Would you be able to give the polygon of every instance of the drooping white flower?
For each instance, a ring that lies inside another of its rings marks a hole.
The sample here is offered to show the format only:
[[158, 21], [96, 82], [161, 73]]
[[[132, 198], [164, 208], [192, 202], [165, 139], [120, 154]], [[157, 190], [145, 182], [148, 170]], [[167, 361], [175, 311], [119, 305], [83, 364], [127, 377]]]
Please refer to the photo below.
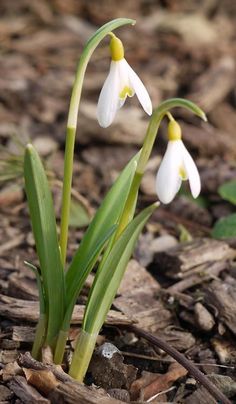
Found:
[[180, 188], [182, 181], [189, 180], [190, 188], [193, 197], [197, 198], [200, 192], [201, 186], [200, 177], [196, 166], [191, 156], [184, 145], [181, 139], [181, 131], [179, 126], [176, 121], [170, 121], [168, 129], [168, 133], [169, 139], [168, 146], [158, 171], [156, 179], [156, 191], [160, 201], [164, 204], [170, 203], [174, 198]]
[[99, 97], [97, 109], [97, 116], [100, 126], [107, 127], [112, 123], [118, 110], [123, 106], [127, 97], [131, 97], [136, 94], [143, 108], [148, 115], [152, 115], [152, 104], [148, 93], [144, 85], [140, 79], [124, 58], [124, 49], [121, 41], [113, 35], [110, 44], [111, 53], [112, 59], [109, 72], [102, 89]]

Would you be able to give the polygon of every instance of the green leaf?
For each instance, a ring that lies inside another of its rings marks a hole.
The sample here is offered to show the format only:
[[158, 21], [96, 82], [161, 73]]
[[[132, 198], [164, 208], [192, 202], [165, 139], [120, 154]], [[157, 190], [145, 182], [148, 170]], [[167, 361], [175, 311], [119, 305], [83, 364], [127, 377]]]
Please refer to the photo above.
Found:
[[214, 226], [212, 232], [212, 237], [219, 239], [234, 237], [236, 236], [236, 214], [232, 214], [228, 216], [217, 221]]
[[76, 253], [68, 269], [66, 276], [66, 284], [67, 306], [70, 305], [71, 299], [74, 299], [74, 296], [79, 294], [88, 275], [91, 269], [87, 264], [97, 247], [106, 236], [108, 231], [112, 226], [117, 224], [125, 203], [134, 175], [139, 156], [139, 152], [128, 164], [115, 182], [103, 201], [100, 207], [96, 213], [86, 232]]
[[179, 237], [179, 241], [182, 243], [192, 241], [192, 237], [190, 233], [187, 229], [186, 227], [181, 224], [179, 224], [178, 227], [179, 233], [180, 231]]
[[87, 333], [92, 334], [99, 332], [100, 329], [105, 320], [108, 311], [111, 305], [116, 293], [124, 274], [125, 270], [134, 248], [138, 237], [149, 217], [159, 204], [155, 203], [144, 210], [129, 223], [119, 238], [115, 243], [98, 274], [96, 275], [88, 300], [84, 316], [83, 328]]
[[[84, 268], [84, 274], [86, 274], [90, 273], [96, 262], [104, 247], [106, 243], [114, 232], [117, 226], [113, 225], [104, 236], [98, 243], [94, 249], [91, 253], [91, 255]], [[64, 331], [68, 330], [74, 306], [75, 305], [78, 294], [78, 293], [77, 289], [74, 289], [74, 295], [70, 297], [70, 302], [67, 308], [63, 323], [62, 328]]]
[[73, 227], [79, 228], [89, 225], [91, 218], [87, 208], [86, 210], [86, 206], [79, 201], [76, 201], [72, 199], [71, 201], [70, 212], [70, 216], [69, 225]]
[[24, 261], [25, 265], [33, 271], [36, 277], [38, 290], [39, 296], [40, 310], [40, 314], [44, 314], [46, 313], [46, 309], [45, 294], [44, 287], [43, 283], [42, 278], [40, 275], [39, 269], [31, 263], [27, 261]]
[[236, 205], [236, 180], [232, 180], [224, 184], [219, 187], [218, 191], [221, 197], [226, 200], [235, 205]]
[[43, 289], [45, 293], [45, 300], [48, 326], [47, 328], [46, 343], [51, 345], [59, 330], [63, 319], [65, 304], [64, 271], [62, 266], [57, 235], [56, 223], [51, 192], [48, 183], [44, 169], [38, 154], [30, 143], [26, 148], [24, 162], [25, 187], [28, 201], [32, 225], [40, 267], [43, 285]]

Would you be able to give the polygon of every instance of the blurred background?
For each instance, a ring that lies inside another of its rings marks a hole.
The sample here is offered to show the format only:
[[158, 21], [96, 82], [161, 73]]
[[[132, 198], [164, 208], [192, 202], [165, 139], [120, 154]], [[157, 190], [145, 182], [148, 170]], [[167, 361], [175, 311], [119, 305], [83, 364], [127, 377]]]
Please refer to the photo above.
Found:
[[[207, 114], [209, 123], [204, 123], [183, 110], [175, 109], [174, 114], [182, 126], [185, 143], [197, 161], [201, 174], [203, 189], [202, 195], [217, 203], [216, 192], [220, 184], [235, 176], [236, 138], [235, 134], [236, 120], [235, 108], [236, 104], [235, 77], [236, 34], [235, 30], [236, 12], [236, 3], [229, 0], [177, 0], [119, 0], [100, 1], [72, 0], [9, 0], [0, 4], [1, 21], [0, 30], [1, 43], [0, 66], [0, 139], [3, 147], [1, 177], [6, 180], [14, 170], [3, 164], [5, 150], [15, 153], [19, 141], [24, 143], [30, 139], [34, 142], [41, 155], [45, 157], [56, 179], [62, 179], [63, 153], [68, 107], [76, 66], [84, 44], [100, 25], [117, 17], [129, 17], [137, 20], [136, 25], [123, 27], [117, 31], [124, 43], [127, 60], [144, 82], [156, 107], [160, 101], [170, 97], [185, 97], [197, 103]], [[98, 202], [119, 171], [142, 143], [149, 119], [142, 110], [136, 98], [129, 99], [117, 116], [113, 125], [106, 129], [99, 128], [96, 118], [96, 105], [101, 88], [108, 72], [110, 60], [107, 40], [105, 39], [94, 54], [87, 70], [79, 115], [76, 151], [80, 164], [75, 163], [74, 187], [94, 205]], [[156, 199], [154, 186], [156, 171], [166, 144], [165, 123], [163, 123], [150, 164], [142, 185], [143, 198], [148, 201]], [[214, 203], [208, 211], [194, 213], [192, 208], [183, 210], [183, 205], [190, 204], [186, 200], [169, 207], [175, 212], [209, 227], [213, 221], [222, 215], [222, 205]], [[20, 175], [21, 169], [15, 164], [16, 175]], [[227, 205], [226, 210], [233, 209]]]
[[[173, 115], [181, 124], [184, 142], [199, 167], [202, 184], [201, 196], [196, 200], [192, 200], [186, 180], [179, 194], [169, 206], [161, 205], [152, 216], [139, 240], [134, 256], [114, 304], [115, 308], [138, 320], [139, 327], [163, 337], [168, 342], [197, 363], [202, 363], [203, 371], [233, 376], [234, 380], [227, 379], [224, 391], [229, 391], [230, 382], [235, 395], [236, 275], [235, 255], [236, 239], [236, 61], [236, 1], [227, 0], [1, 0], [0, 5], [0, 271], [0, 327], [3, 338], [1, 348], [10, 348], [0, 357], [0, 366], [16, 359], [20, 352], [30, 349], [33, 340], [32, 325], [39, 318], [33, 300], [37, 300], [35, 276], [24, 264], [24, 260], [37, 264], [34, 241], [31, 229], [23, 181], [23, 165], [24, 145], [29, 141], [33, 142], [44, 162], [53, 193], [58, 223], [60, 213], [66, 124], [72, 86], [78, 61], [85, 43], [98, 27], [110, 20], [119, 17], [129, 17], [137, 20], [136, 26], [124, 26], [116, 32], [125, 45], [125, 57], [147, 87], [155, 108], [161, 101], [171, 97], [184, 97], [197, 103], [207, 113], [208, 123], [179, 108], [173, 109]], [[75, 154], [68, 262], [77, 248], [86, 226], [104, 195], [122, 168], [141, 146], [148, 124], [148, 117], [143, 111], [136, 97], [129, 99], [118, 113], [113, 124], [107, 129], [100, 128], [96, 118], [96, 107], [99, 94], [109, 70], [110, 58], [107, 37], [94, 53], [86, 73], [79, 115]], [[139, 208], [156, 200], [155, 177], [167, 143], [166, 122], [164, 118], [142, 183]], [[30, 339], [13, 339], [11, 331], [16, 322], [21, 325], [32, 318]], [[137, 367], [158, 373], [165, 372], [170, 362], [137, 362]], [[177, 398], [195, 390], [192, 377], [188, 384], [184, 378], [175, 402], [186, 402]], [[138, 341], [136, 348], [138, 354], [157, 355], [150, 347]], [[203, 393], [194, 400], [190, 395], [186, 403], [214, 402], [199, 388]], [[130, 343], [122, 342], [121, 332], [117, 330], [116, 344], [120, 349]], [[78, 303], [84, 303], [91, 283], [90, 279]], [[174, 389], [168, 397], [160, 396], [160, 401], [172, 402], [175, 393]], [[75, 340], [78, 331], [72, 330], [71, 341]], [[136, 341], [132, 336], [129, 348]], [[25, 299], [21, 308], [20, 299]]]

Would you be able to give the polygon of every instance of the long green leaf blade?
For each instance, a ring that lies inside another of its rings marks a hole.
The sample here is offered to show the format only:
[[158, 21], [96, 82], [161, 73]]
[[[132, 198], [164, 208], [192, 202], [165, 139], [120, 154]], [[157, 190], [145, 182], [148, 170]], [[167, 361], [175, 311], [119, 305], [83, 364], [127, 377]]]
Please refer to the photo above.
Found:
[[94, 283], [89, 296], [84, 317], [83, 326], [83, 330], [90, 334], [98, 333], [105, 320], [108, 311], [112, 303], [123, 276], [127, 265], [135, 246], [136, 241], [146, 222], [158, 205], [157, 202], [144, 210], [129, 223], [119, 238], [115, 243], [98, 274], [95, 278]]
[[[116, 229], [117, 225], [113, 225], [104, 236], [97, 244], [93, 251], [92, 251], [88, 261], [87, 262], [83, 272], [84, 274], [83, 279], [81, 276], [82, 284], [85, 280], [86, 274], [90, 273], [96, 262], [104, 247], [106, 243], [109, 239], [114, 233]], [[71, 318], [74, 306], [75, 305], [78, 294], [78, 290], [76, 288], [74, 291], [74, 296], [71, 296], [70, 303], [66, 308], [66, 312], [63, 323], [62, 328], [63, 331], [67, 331], [69, 329], [70, 323]]]
[[93, 254], [93, 251], [97, 249], [97, 245], [103, 240], [110, 228], [117, 223], [124, 207], [134, 175], [140, 152], [128, 163], [128, 164], [119, 176], [104, 199], [103, 202], [98, 210], [89, 226], [73, 259], [68, 269], [66, 276], [66, 284], [67, 306], [70, 304], [71, 299], [74, 299], [75, 294], [78, 295], [91, 269], [87, 267], [87, 263]]
[[24, 163], [25, 186], [29, 207], [32, 226], [38, 255], [45, 293], [48, 330], [47, 328], [46, 342], [51, 345], [59, 330], [63, 319], [65, 304], [64, 273], [61, 260], [57, 235], [55, 214], [54, 211], [52, 197], [44, 169], [38, 154], [30, 143], [26, 148]]

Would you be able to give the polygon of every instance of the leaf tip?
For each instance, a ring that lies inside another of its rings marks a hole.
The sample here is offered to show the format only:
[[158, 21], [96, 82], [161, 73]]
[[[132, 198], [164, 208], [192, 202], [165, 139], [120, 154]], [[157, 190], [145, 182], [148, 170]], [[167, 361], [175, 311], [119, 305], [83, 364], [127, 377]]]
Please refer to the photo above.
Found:
[[160, 202], [158, 201], [155, 202], [149, 206], [151, 213], [155, 211], [154, 210], [160, 206]]
[[29, 142], [26, 146], [26, 150], [29, 151], [31, 151], [33, 149], [33, 145], [30, 143]]

